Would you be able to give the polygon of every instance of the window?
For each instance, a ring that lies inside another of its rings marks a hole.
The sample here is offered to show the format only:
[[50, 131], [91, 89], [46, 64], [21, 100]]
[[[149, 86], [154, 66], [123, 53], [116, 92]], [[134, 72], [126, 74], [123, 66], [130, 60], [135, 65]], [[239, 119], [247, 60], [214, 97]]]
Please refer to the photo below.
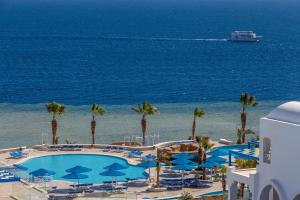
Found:
[[266, 163], [270, 164], [271, 162], [271, 140], [268, 138], [263, 138], [263, 162]]

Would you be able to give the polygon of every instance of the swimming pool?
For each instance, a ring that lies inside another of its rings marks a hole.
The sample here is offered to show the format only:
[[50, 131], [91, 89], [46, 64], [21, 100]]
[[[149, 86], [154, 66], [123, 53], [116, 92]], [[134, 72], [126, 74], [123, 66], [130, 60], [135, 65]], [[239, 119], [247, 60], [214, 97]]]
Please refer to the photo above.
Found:
[[21, 166], [28, 168], [25, 172], [30, 172], [42, 168], [55, 172], [55, 175], [53, 177], [54, 180], [58, 180], [73, 181], [71, 180], [63, 179], [62, 176], [68, 174], [65, 170], [73, 167], [78, 165], [92, 169], [90, 172], [84, 173], [90, 177], [80, 180], [80, 182], [85, 183], [102, 183], [105, 181], [111, 181], [113, 177], [109, 177], [98, 175], [105, 170], [103, 168], [115, 162], [129, 167], [127, 169], [119, 170], [126, 175], [117, 177], [117, 181], [124, 181], [128, 178], [147, 178], [148, 174], [145, 172], [145, 168], [135, 166], [128, 163], [127, 160], [117, 157], [105, 155], [89, 154], [61, 154], [59, 155], [52, 155], [33, 158], [21, 163]]

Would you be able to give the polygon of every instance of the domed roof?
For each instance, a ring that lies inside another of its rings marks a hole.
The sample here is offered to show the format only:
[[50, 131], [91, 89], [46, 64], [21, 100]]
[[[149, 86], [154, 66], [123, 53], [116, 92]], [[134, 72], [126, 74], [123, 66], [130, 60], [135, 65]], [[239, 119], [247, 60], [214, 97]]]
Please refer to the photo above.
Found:
[[296, 101], [291, 101], [293, 102], [288, 102], [283, 104], [279, 106], [268, 114], [266, 117], [267, 118], [285, 122], [296, 124], [300, 124], [300, 102]]

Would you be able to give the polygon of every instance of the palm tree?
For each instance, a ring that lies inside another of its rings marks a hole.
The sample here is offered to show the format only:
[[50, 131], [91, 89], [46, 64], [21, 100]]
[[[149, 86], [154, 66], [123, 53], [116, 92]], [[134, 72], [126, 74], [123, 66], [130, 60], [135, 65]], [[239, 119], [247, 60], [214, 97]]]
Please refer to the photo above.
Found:
[[[247, 114], [246, 112], [247, 108], [251, 106], [254, 107], [257, 105], [258, 105], [258, 103], [255, 96], [251, 96], [250, 94], [246, 93], [242, 93], [240, 96], [240, 102], [242, 106], [241, 116], [241, 120], [242, 130], [244, 131], [246, 130]], [[244, 143], [245, 141], [245, 134], [242, 135], [242, 141], [240, 142]]]
[[160, 149], [157, 149], [156, 164], [156, 186], [159, 187], [160, 185], [160, 173], [161, 167], [160, 163], [161, 163], [163, 159], [162, 156]]
[[[250, 168], [255, 168], [257, 164], [257, 161], [253, 160], [246, 160], [240, 159], [236, 159], [236, 166], [241, 169]], [[240, 189], [239, 196], [243, 198], [244, 194], [245, 183], [244, 185], [244, 183], [240, 183]]]
[[142, 144], [145, 145], [145, 138], [146, 134], [147, 126], [146, 116], [149, 115], [154, 115], [158, 113], [158, 109], [149, 103], [145, 102], [141, 105], [142, 104], [138, 104], [138, 106], [131, 109], [142, 116], [141, 122], [142, 136], [143, 139]]
[[198, 163], [198, 168], [201, 163], [202, 165], [203, 157], [203, 149], [202, 144], [203, 136], [196, 136], [196, 141], [198, 145], [198, 161], [197, 159]]
[[220, 171], [222, 175], [222, 187], [224, 193], [226, 190], [226, 182], [225, 175], [227, 171], [227, 169], [223, 164]]
[[194, 111], [194, 115], [192, 129], [192, 138], [190, 139], [194, 140], [195, 139], [196, 123], [196, 118], [200, 118], [204, 116], [205, 114], [205, 112], [201, 110], [201, 109], [200, 107], [196, 107]]
[[[203, 137], [202, 141], [202, 145], [201, 143], [203, 150], [203, 160], [205, 163], [206, 159], [206, 152], [210, 150], [214, 145], [215, 144], [211, 143], [211, 141], [209, 137], [208, 136], [204, 136], [206, 137]], [[206, 171], [204, 167], [203, 169], [203, 178], [205, 181], [206, 177]]]
[[243, 142], [242, 140], [244, 136], [244, 142], [245, 140], [246, 135], [253, 134], [255, 135], [255, 131], [254, 133], [253, 131], [249, 129], [243, 130], [238, 128], [237, 131], [237, 144], [242, 144]]
[[92, 140], [92, 147], [95, 143], [95, 139], [96, 129], [96, 122], [95, 118], [97, 115], [101, 115], [101, 116], [105, 114], [105, 110], [101, 106], [94, 103], [92, 106], [91, 110], [92, 114], [91, 128]]
[[242, 144], [242, 140], [243, 130], [238, 128], [237, 131], [237, 142], [235, 143], [239, 144]]
[[49, 104], [46, 104], [46, 107], [49, 114], [52, 115], [52, 119], [51, 123], [52, 127], [52, 144], [58, 144], [58, 140], [57, 133], [58, 124], [56, 118], [57, 115], [61, 115], [60, 116], [64, 115], [65, 111], [65, 106], [62, 105], [58, 103], [54, 102], [53, 102]]

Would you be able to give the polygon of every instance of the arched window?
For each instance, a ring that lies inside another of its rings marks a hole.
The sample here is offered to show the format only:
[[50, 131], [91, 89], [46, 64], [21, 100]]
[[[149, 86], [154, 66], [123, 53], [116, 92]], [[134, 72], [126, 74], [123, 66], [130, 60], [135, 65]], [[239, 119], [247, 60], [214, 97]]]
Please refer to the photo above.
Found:
[[278, 193], [275, 188], [270, 185], [267, 185], [262, 191], [260, 195], [260, 200], [280, 200]]
[[271, 162], [271, 140], [268, 138], [263, 138], [263, 162], [266, 163], [270, 164]]
[[300, 200], [300, 194], [299, 194], [292, 200]]

